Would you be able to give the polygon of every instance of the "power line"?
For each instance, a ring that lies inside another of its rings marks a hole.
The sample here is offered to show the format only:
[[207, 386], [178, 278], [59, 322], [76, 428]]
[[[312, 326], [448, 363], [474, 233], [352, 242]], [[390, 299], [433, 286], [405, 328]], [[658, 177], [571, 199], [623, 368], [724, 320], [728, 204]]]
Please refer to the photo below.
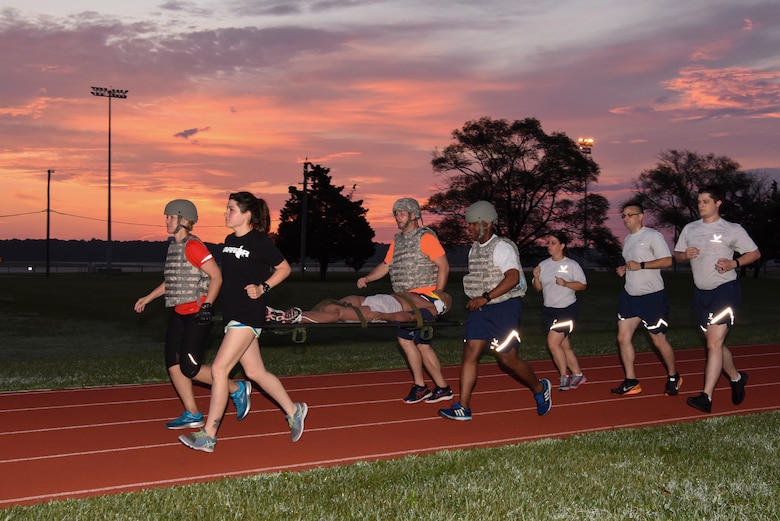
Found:
[[[84, 216], [53, 210], [51, 212], [59, 215], [93, 221], [105, 223], [107, 219], [96, 218]], [[112, 221], [118, 224], [128, 225], [132, 226], [153, 227], [159, 228], [161, 224], [155, 224], [135, 223], [119, 221]], [[32, 215], [40, 213], [46, 213], [46, 210], [42, 210], [38, 211], [15, 214], [0, 215], [0, 219], [5, 218]], [[222, 226], [213, 226], [203, 225], [198, 228], [222, 228]]]
[[0, 218], [14, 217], [21, 216], [31, 215], [39, 213], [46, 213], [46, 210], [41, 210], [39, 211], [22, 213], [16, 214], [0, 215]]

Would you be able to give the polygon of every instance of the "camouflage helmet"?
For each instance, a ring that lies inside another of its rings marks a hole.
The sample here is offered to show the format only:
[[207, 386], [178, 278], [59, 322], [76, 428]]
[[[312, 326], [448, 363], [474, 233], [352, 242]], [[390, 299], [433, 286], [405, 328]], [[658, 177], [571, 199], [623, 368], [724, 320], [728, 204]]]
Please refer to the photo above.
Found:
[[169, 202], [166, 206], [164, 212], [165, 215], [169, 215], [178, 216], [188, 220], [192, 223], [198, 222], [198, 216], [196, 207], [190, 200], [178, 199]]
[[393, 208], [393, 214], [397, 211], [405, 211], [411, 213], [413, 217], [418, 219], [421, 218], [421, 212], [419, 204], [416, 199], [410, 198], [402, 198], [394, 202]]
[[466, 222], [471, 223], [481, 222], [490, 223], [495, 223], [497, 220], [497, 213], [493, 205], [487, 201], [481, 200], [474, 203], [466, 210], [465, 217]]

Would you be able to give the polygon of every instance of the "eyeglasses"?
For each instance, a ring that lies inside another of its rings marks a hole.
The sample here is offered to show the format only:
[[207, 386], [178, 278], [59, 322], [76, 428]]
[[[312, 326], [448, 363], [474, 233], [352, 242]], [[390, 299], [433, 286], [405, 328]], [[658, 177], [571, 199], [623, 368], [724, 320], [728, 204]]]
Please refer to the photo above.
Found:
[[625, 213], [620, 215], [620, 217], [624, 219], [628, 217], [633, 217], [641, 214], [639, 213]]

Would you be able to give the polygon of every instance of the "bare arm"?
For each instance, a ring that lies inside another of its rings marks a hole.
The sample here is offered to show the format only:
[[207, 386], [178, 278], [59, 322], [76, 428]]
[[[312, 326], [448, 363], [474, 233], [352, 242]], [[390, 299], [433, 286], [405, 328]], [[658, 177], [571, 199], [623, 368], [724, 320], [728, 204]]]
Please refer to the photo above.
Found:
[[[504, 273], [504, 277], [500, 283], [493, 289], [487, 292], [491, 299], [496, 298], [508, 292], [518, 284], [520, 279], [519, 270], [517, 269], [510, 269]], [[469, 310], [473, 311], [487, 304], [488, 300], [481, 296], [479, 296], [469, 300], [467, 307]]]
[[357, 282], [357, 288], [365, 288], [369, 282], [372, 282], [381, 279], [389, 273], [389, 265], [384, 261], [379, 264], [367, 275], [358, 279]]
[[[265, 282], [271, 289], [278, 285], [290, 275], [291, 271], [291, 267], [285, 259], [281, 263], [274, 267], [274, 271], [271, 275]], [[244, 288], [247, 292], [248, 296], [253, 299], [259, 298], [263, 294], [262, 283], [258, 285], [250, 284]]]
[[164, 295], [165, 291], [165, 283], [163, 282], [151, 292], [145, 296], [138, 299], [134, 306], [134, 310], [138, 313], [143, 312], [147, 304], [160, 296]]
[[537, 292], [541, 292], [543, 288], [540, 280], [539, 279], [541, 272], [541, 268], [538, 264], [533, 270], [532, 286]]
[[448, 261], [446, 255], [442, 255], [433, 261], [437, 268], [437, 277], [436, 292], [441, 292], [445, 291], [448, 279], [450, 269]]
[[201, 270], [205, 272], [210, 277], [210, 281], [206, 296], [204, 303], [214, 303], [220, 291], [222, 283], [222, 277], [220, 269], [215, 260], [211, 259], [201, 266]]
[[642, 268], [642, 263], [635, 261], [627, 261], [625, 266], [626, 270], [633, 271], [644, 269], [661, 269], [669, 267], [672, 265], [672, 256], [667, 256], [669, 257], [665, 257], [644, 262], [644, 268]]
[[556, 277], [556, 284], [562, 286], [566, 287], [575, 291], [581, 291], [587, 288], [587, 285], [581, 282], [577, 281], [568, 281], [560, 277]]
[[751, 264], [759, 260], [761, 256], [760, 251], [757, 249], [753, 251], [745, 253], [737, 259], [719, 259], [716, 265], [719, 271], [727, 271], [731, 269], [737, 269]]

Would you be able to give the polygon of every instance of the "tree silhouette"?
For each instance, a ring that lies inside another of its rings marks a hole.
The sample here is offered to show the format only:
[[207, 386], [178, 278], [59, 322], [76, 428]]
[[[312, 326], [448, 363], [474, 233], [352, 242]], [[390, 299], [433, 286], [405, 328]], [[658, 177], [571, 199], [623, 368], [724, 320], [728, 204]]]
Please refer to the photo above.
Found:
[[591, 158], [583, 154], [576, 143], [563, 133], [546, 134], [536, 118], [513, 121], [485, 117], [466, 123], [462, 129], [452, 131], [453, 142], [440, 152], [435, 150], [432, 165], [434, 172], [447, 175], [442, 191], [432, 195], [424, 207], [427, 211], [442, 216], [442, 220], [432, 225], [445, 243], [460, 242], [467, 238], [463, 232], [465, 210], [474, 201], [482, 199], [493, 203], [499, 215], [499, 225], [503, 233], [521, 248], [532, 245], [552, 229], [564, 229], [583, 244], [586, 225], [588, 245], [596, 245], [612, 254], [619, 251], [619, 242], [604, 224], [609, 204], [605, 198], [589, 193], [586, 200], [583, 196], [586, 185], [598, 181], [599, 167]]
[[[330, 169], [315, 164], [308, 174], [310, 185], [307, 194], [306, 255], [319, 261], [320, 280], [325, 280], [329, 264], [338, 260], [344, 260], [347, 265], [357, 271], [362, 268], [366, 260], [374, 254], [375, 248], [373, 241], [375, 234], [365, 217], [368, 210], [362, 207], [363, 200], [354, 200], [355, 185], [348, 195], [343, 195], [344, 186], [334, 186], [331, 181]], [[303, 191], [291, 185], [289, 189], [290, 196], [280, 213], [280, 221], [276, 243], [279, 248], [288, 259], [300, 261], [301, 253], [301, 217]]]

